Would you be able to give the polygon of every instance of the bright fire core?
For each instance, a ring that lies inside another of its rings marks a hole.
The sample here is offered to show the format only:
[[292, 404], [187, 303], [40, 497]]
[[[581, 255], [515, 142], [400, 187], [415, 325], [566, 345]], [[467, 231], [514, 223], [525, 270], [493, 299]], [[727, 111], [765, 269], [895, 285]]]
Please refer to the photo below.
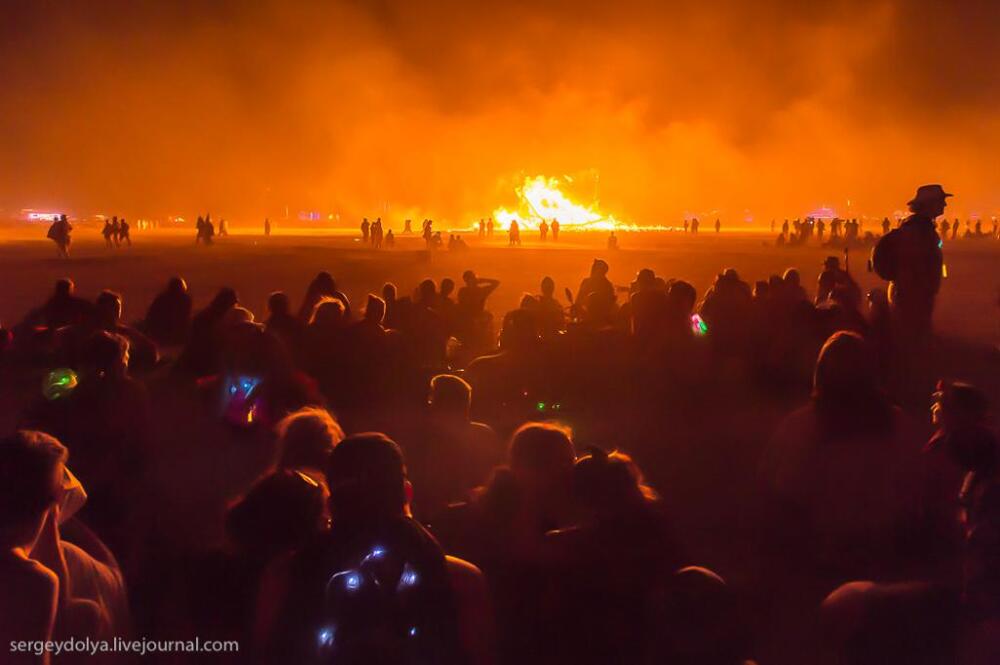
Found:
[[523, 184], [517, 188], [518, 206], [516, 210], [498, 208], [493, 213], [494, 219], [504, 228], [508, 228], [511, 222], [516, 220], [522, 229], [536, 229], [543, 220], [550, 224], [557, 219], [561, 228], [611, 231], [624, 225], [612, 216], [605, 214], [599, 210], [596, 202], [589, 206], [573, 201], [562, 189], [563, 182], [556, 178], [548, 178], [540, 175], [533, 177], [526, 177]]

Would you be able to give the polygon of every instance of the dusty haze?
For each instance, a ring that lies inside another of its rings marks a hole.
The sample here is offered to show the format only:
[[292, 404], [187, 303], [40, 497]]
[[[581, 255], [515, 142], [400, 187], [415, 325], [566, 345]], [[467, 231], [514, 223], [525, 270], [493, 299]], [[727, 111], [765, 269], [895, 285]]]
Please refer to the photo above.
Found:
[[413, 216], [463, 222], [513, 202], [513, 186], [525, 175], [572, 175], [580, 199], [600, 198], [602, 208], [624, 220], [671, 223], [687, 212], [759, 221], [803, 213], [823, 203], [843, 213], [879, 215], [900, 209], [920, 182], [941, 182], [957, 194], [951, 213], [991, 215], [1000, 212], [998, 169], [1000, 81], [995, 27], [1000, 24], [1000, 2], [962, 2], [647, 2], [253, 2], [62, 2], [6, 0], [0, 31], [0, 209], [30, 207], [149, 216], [209, 211], [246, 221], [308, 209], [340, 212], [345, 226], [361, 215]]

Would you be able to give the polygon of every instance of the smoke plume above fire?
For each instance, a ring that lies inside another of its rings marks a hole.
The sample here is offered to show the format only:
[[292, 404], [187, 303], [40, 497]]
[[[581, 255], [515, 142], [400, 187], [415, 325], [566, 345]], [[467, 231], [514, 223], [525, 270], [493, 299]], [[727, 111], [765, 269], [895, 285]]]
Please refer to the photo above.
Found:
[[[733, 223], [804, 214], [822, 204], [880, 216], [900, 208], [919, 183], [941, 182], [955, 194], [953, 212], [987, 214], [1000, 208], [995, 158], [1000, 147], [1000, 89], [993, 31], [1000, 20], [1000, 3], [978, 0], [948, 3], [925, 0], [802, 2], [788, 0], [681, 2], [566, 0], [503, 2], [373, 0], [240, 2], [236, 0], [94, 0], [84, 3], [15, 2], [7, 5], [0, 29], [0, 209], [37, 208], [149, 216], [211, 212], [239, 223], [306, 209], [339, 214], [344, 224], [368, 217], [434, 219], [447, 228], [488, 216], [499, 207], [521, 215], [526, 176], [600, 172], [600, 207], [590, 212], [637, 224], [677, 224], [685, 211], [712, 210]], [[556, 188], [587, 210], [593, 198], [561, 183]]]

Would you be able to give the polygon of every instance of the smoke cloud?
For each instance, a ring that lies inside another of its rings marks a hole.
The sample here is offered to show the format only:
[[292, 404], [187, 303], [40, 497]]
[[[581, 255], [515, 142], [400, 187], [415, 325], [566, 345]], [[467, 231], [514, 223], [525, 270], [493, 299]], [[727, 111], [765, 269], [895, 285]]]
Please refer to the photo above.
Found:
[[543, 0], [535, 2], [363, 0], [333, 2], [143, 1], [93, 0], [83, 3], [16, 0], [0, 26], [0, 208], [59, 207], [83, 214], [112, 211], [134, 216], [184, 214], [205, 210], [246, 221], [309, 209], [340, 213], [342, 223], [353, 225], [361, 215], [408, 216], [464, 223], [514, 202], [514, 187], [526, 175], [572, 176], [574, 193], [622, 219], [645, 224], [675, 222], [686, 212], [757, 221], [802, 214], [823, 203], [845, 214], [883, 215], [902, 208], [918, 183], [940, 182], [956, 194], [955, 213], [1000, 213], [996, 163], [1000, 139], [1000, 71], [993, 32], [1000, 23], [1000, 3], [915, 1], [623, 2]]

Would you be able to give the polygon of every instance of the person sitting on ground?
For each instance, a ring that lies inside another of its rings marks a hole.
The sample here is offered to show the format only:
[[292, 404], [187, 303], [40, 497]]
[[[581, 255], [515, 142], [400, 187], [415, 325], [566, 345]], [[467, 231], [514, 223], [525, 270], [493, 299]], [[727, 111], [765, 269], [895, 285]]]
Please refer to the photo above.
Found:
[[922, 492], [920, 449], [914, 427], [880, 389], [877, 367], [870, 346], [857, 333], [839, 332], [830, 337], [821, 349], [815, 368], [812, 402], [785, 418], [764, 454], [762, 465], [769, 505], [774, 511], [768, 519], [783, 555], [774, 561], [793, 556], [797, 565], [814, 573], [814, 581], [866, 578], [875, 573], [898, 573], [900, 565], [919, 563], [920, 550], [913, 539], [921, 536]]
[[85, 324], [93, 317], [93, 305], [86, 300], [75, 295], [75, 284], [70, 278], [63, 278], [56, 281], [53, 294], [41, 307], [29, 313], [24, 322], [28, 327], [42, 327], [52, 330], [68, 325]]
[[[503, 448], [499, 438], [490, 426], [470, 420], [472, 389], [466, 381], [454, 375], [442, 374], [432, 378], [425, 420], [417, 437], [406, 449], [412, 476], [416, 489], [414, 503], [417, 514], [427, 519], [433, 518], [450, 503], [467, 500], [468, 492], [486, 482], [492, 469], [503, 460]], [[449, 464], [443, 465], [441, 460], [449, 460]]]
[[615, 295], [615, 291], [614, 286], [607, 276], [609, 269], [607, 262], [601, 259], [594, 259], [591, 268], [589, 276], [582, 281], [576, 295], [575, 302], [577, 307], [585, 307], [589, 297], [594, 293], [602, 294], [614, 301]]
[[565, 314], [562, 304], [554, 297], [555, 285], [553, 278], [547, 276], [541, 280], [540, 292], [536, 297], [539, 315], [539, 329], [543, 337], [548, 338], [565, 329]]
[[115, 334], [101, 331], [94, 334], [83, 347], [79, 361], [79, 383], [68, 394], [53, 400], [41, 399], [22, 416], [21, 426], [44, 431], [63, 441], [73, 454], [75, 471], [88, 491], [90, 498], [80, 514], [118, 556], [127, 561], [133, 546], [143, 535], [135, 521], [144, 508], [144, 491], [152, 429], [150, 401], [145, 386], [130, 376], [127, 370], [129, 347], [127, 339]]
[[[256, 603], [262, 575], [275, 561], [287, 559], [321, 533], [327, 524], [325, 480], [318, 481], [299, 471], [284, 469], [274, 471], [257, 480], [249, 490], [230, 505], [225, 516], [226, 549], [211, 553], [186, 571], [183, 602], [191, 626], [203, 640], [236, 640], [242, 646], [252, 644]], [[245, 663], [246, 654], [213, 655], [213, 662]]]
[[486, 302], [489, 297], [499, 286], [499, 280], [488, 278], [480, 278], [471, 270], [467, 270], [462, 274], [463, 285], [458, 291], [457, 295], [456, 318], [456, 329], [461, 339], [472, 347], [474, 351], [480, 352], [490, 345], [488, 339], [491, 333], [492, 317], [486, 309]]
[[572, 477], [575, 453], [570, 430], [552, 423], [527, 422], [513, 433], [508, 450], [508, 466], [497, 468], [488, 484], [474, 492], [469, 503], [454, 506], [437, 521], [435, 531], [452, 551], [478, 565], [486, 575], [493, 593], [502, 662], [532, 662], [541, 640], [550, 639], [550, 633], [539, 611], [551, 572], [545, 566], [545, 533], [569, 525], [572, 518]]
[[186, 283], [181, 277], [175, 277], [170, 279], [165, 289], [156, 296], [150, 305], [144, 321], [145, 332], [158, 342], [167, 345], [179, 345], [186, 342], [191, 324], [192, 300]]
[[277, 469], [290, 469], [303, 472], [318, 480], [326, 481], [322, 476], [330, 455], [337, 444], [344, 439], [344, 433], [340, 426], [327, 410], [315, 407], [305, 407], [286, 416], [276, 425], [278, 455], [276, 465]]
[[[41, 432], [22, 430], [0, 440], [0, 582], [4, 591], [0, 596], [0, 631], [5, 645], [17, 641], [74, 638], [110, 639], [128, 629], [128, 611], [123, 578], [111, 553], [81, 525], [77, 529], [79, 540], [87, 549], [61, 539], [60, 528], [86, 500], [86, 493], [65, 466], [68, 451], [56, 439]], [[40, 659], [33, 654], [10, 653], [6, 662], [48, 663], [47, 656]]]
[[96, 323], [99, 328], [108, 332], [120, 335], [129, 341], [129, 368], [132, 372], [149, 370], [156, 366], [159, 359], [159, 352], [154, 342], [138, 330], [122, 323], [123, 302], [121, 295], [112, 291], [106, 290], [100, 293], [95, 302], [95, 310]]
[[675, 536], [663, 503], [652, 489], [644, 484], [640, 471], [628, 455], [617, 451], [610, 453], [594, 448], [589, 454], [578, 459], [573, 469], [572, 486], [579, 517], [574, 526], [553, 531], [546, 535], [546, 545], [551, 551], [552, 584], [556, 610], [552, 626], [556, 637], [547, 644], [555, 646], [554, 662], [594, 663], [641, 662], [645, 654], [651, 654], [655, 635], [646, 628], [658, 618], [650, 610], [666, 592], [667, 582], [684, 561], [682, 549]]
[[209, 305], [192, 318], [189, 338], [175, 366], [179, 370], [196, 377], [217, 373], [220, 367], [222, 346], [222, 329], [224, 320], [238, 304], [238, 296], [232, 288], [221, 288]]
[[345, 294], [338, 290], [336, 282], [329, 272], [321, 271], [309, 284], [298, 313], [299, 319], [305, 324], [309, 324], [316, 306], [323, 297], [339, 300], [343, 307], [346, 319], [350, 320], [351, 314], [350, 302]]
[[271, 294], [268, 299], [268, 307], [269, 315], [265, 324], [265, 330], [279, 338], [293, 354], [300, 349], [303, 339], [304, 325], [300, 319], [293, 315], [290, 300], [285, 292], [277, 291]]
[[331, 527], [287, 561], [276, 562], [267, 573], [259, 597], [255, 636], [263, 662], [336, 662], [350, 664], [408, 662], [409, 655], [420, 654], [430, 662], [487, 664], [493, 661], [489, 604], [481, 572], [469, 563], [445, 555], [437, 541], [410, 516], [409, 499], [412, 491], [399, 447], [383, 434], [369, 433], [347, 437], [335, 447], [327, 465], [326, 476], [330, 492]]

